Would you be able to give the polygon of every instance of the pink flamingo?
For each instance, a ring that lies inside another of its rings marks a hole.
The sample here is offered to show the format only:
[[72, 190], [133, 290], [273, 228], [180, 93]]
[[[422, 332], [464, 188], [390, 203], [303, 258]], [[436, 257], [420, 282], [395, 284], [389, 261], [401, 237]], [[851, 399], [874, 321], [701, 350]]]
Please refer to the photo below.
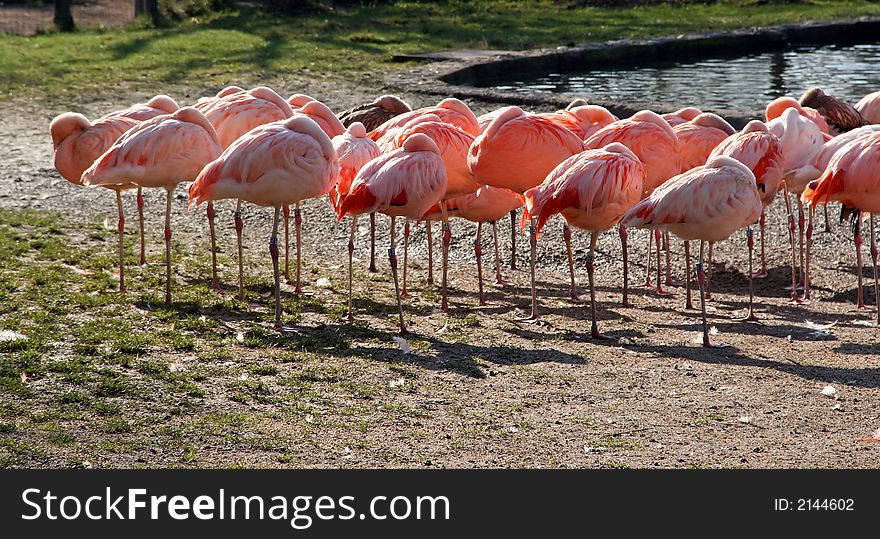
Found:
[[682, 172], [695, 167], [704, 165], [713, 149], [722, 141], [737, 131], [721, 117], [711, 113], [702, 113], [689, 121], [681, 123], [672, 128], [679, 142]]
[[283, 122], [274, 122], [254, 128], [231, 145], [216, 159], [204, 167], [189, 189], [189, 204], [199, 204], [204, 201], [232, 198], [275, 209], [272, 234], [269, 249], [273, 264], [275, 305], [275, 328], [283, 329], [281, 315], [279, 253], [277, 245], [281, 206], [297, 203], [304, 199], [326, 195], [339, 172], [338, 158], [329, 138], [314, 121], [306, 117], [294, 116]]
[[855, 105], [855, 108], [868, 124], [880, 124], [880, 91], [876, 91], [865, 96]]
[[390, 148], [390, 144], [397, 132], [405, 125], [416, 117], [428, 114], [436, 115], [443, 122], [455, 125], [472, 135], [476, 136], [480, 134], [480, 127], [476, 117], [469, 107], [463, 102], [454, 98], [448, 98], [443, 100], [435, 106], [425, 107], [395, 116], [384, 123], [369, 133], [370, 138], [377, 142], [383, 150]]
[[551, 113], [542, 113], [538, 115], [546, 118], [560, 126], [568, 129], [582, 139], [586, 139], [600, 129], [618, 120], [619, 119], [603, 107], [594, 105], [584, 105]]
[[803, 106], [794, 98], [787, 96], [783, 96], [772, 101], [765, 107], [765, 121], [769, 122], [782, 116], [783, 112], [788, 108], [792, 108], [796, 110], [798, 114], [814, 122], [823, 134], [829, 134], [829, 127], [824, 117], [814, 108], [807, 106]]
[[783, 149], [783, 179], [785, 187], [784, 196], [789, 217], [789, 235], [791, 246], [791, 254], [792, 288], [790, 302], [795, 303], [805, 303], [806, 300], [798, 297], [797, 258], [794, 235], [795, 227], [795, 219], [788, 193], [794, 194], [797, 200], [799, 210], [797, 224], [799, 230], [801, 282], [805, 280], [804, 236], [805, 222], [802, 202], [800, 196], [808, 183], [803, 174], [798, 175], [797, 171], [810, 163], [823, 148], [824, 137], [814, 122], [799, 114], [796, 109], [790, 108], [783, 111], [781, 116], [767, 123], [768, 130], [780, 139]]
[[591, 308], [591, 336], [597, 339], [601, 337], [597, 327], [594, 281], [594, 256], [599, 234], [617, 224], [626, 211], [641, 199], [644, 189], [645, 170], [636, 155], [621, 143], [613, 143], [601, 149], [588, 150], [572, 156], [561, 163], [549, 174], [543, 183], [525, 192], [527, 216], [536, 216], [539, 231], [549, 218], [556, 213], [561, 213], [565, 220], [573, 226], [591, 232], [590, 248], [587, 257], [587, 268], [590, 288]]
[[[644, 195], [648, 195], [657, 187], [682, 171], [679, 144], [674, 131], [664, 119], [652, 111], [644, 110], [636, 113], [629, 118], [617, 121], [601, 129], [588, 138], [584, 144], [587, 149], [598, 149], [614, 142], [622, 143], [635, 153], [645, 167]], [[628, 255], [626, 227], [621, 224], [618, 229], [623, 249], [624, 268], [623, 306], [629, 306], [628, 295]], [[667, 295], [662, 286], [660, 276], [660, 231], [654, 233], [658, 245], [657, 260], [657, 285], [656, 292], [660, 295]], [[651, 257], [651, 244], [652, 238], [649, 232], [648, 239], [648, 253], [645, 286], [650, 287]], [[672, 284], [669, 260], [667, 255], [667, 286]]]
[[[441, 309], [448, 312], [448, 290], [447, 283], [449, 246], [451, 242], [451, 229], [448, 219], [445, 201], [454, 198], [467, 195], [475, 192], [482, 186], [475, 179], [473, 174], [468, 167], [467, 158], [474, 136], [457, 126], [441, 121], [437, 115], [426, 114], [415, 118], [403, 126], [392, 142], [391, 148], [401, 148], [408, 138], [416, 134], [424, 134], [434, 141], [440, 150], [446, 170], [447, 188], [440, 202], [443, 226], [442, 231], [442, 292]], [[405, 246], [403, 290], [406, 293], [406, 250], [409, 227], [405, 225]], [[433, 263], [429, 259], [429, 266]], [[428, 220], [427, 227], [431, 226]]]
[[[857, 138], [844, 146], [833, 155], [821, 177], [810, 184], [801, 197], [811, 205], [826, 203], [830, 200], [836, 200], [844, 206], [844, 215], [851, 214], [853, 218], [854, 234], [857, 258], [857, 271], [858, 279], [857, 308], [865, 308], [862, 297], [861, 222], [863, 213], [869, 213], [872, 264], [875, 284], [875, 298], [880, 298], [880, 286], [878, 286], [878, 248], [875, 240], [874, 223], [874, 214], [880, 212], [880, 132], [874, 132]], [[880, 300], [878, 300], [878, 310], [877, 319], [880, 326]]]
[[[383, 95], [368, 103], [356, 106], [341, 113], [337, 116], [345, 127], [355, 122], [361, 122], [368, 132], [374, 130], [384, 123], [399, 115], [412, 111], [411, 105], [393, 95]], [[375, 213], [370, 213], [370, 254], [369, 271], [376, 272], [375, 242], [376, 230]]]
[[678, 125], [692, 120], [702, 113], [700, 109], [693, 107], [684, 107], [674, 112], [663, 114], [662, 118], [668, 122], [671, 127], [674, 127]]
[[832, 95], [826, 93], [820, 88], [815, 87], [806, 90], [799, 99], [799, 103], [803, 106], [815, 109], [824, 119], [830, 128], [829, 132], [834, 135], [864, 126], [866, 122], [857, 109], [848, 103]]
[[[481, 240], [483, 223], [492, 223], [495, 258], [496, 285], [506, 284], [501, 271], [497, 222], [501, 218], [523, 205], [524, 201], [523, 196], [510, 190], [488, 186], [483, 186], [473, 193], [445, 200], [449, 217], [459, 217], [477, 224], [477, 229], [474, 244], [475, 257], [477, 262], [477, 267], [479, 294], [479, 305], [486, 305], [483, 285], [482, 270], [482, 247]], [[425, 217], [426, 221], [442, 219], [441, 206], [437, 204], [429, 210]]]
[[[127, 108], [109, 113], [91, 123], [82, 116], [61, 115], [54, 120], [50, 126], [56, 151], [55, 155], [56, 169], [60, 163], [59, 173], [69, 181], [77, 184], [81, 184], [81, 174], [124, 132], [138, 123], [160, 115], [173, 113], [180, 108], [170, 96], [160, 94], [155, 96], [145, 103], [139, 103]], [[137, 187], [137, 201], [139, 221], [139, 242], [140, 248], [139, 263], [145, 266], [144, 200], [141, 187]], [[124, 227], [124, 216], [118, 199], [119, 227]], [[66, 134], [62, 137], [56, 136], [56, 132]], [[124, 282], [119, 289], [124, 291]], [[67, 139], [66, 143], [61, 144], [62, 139]], [[120, 268], [121, 281], [123, 269]]]
[[[736, 159], [747, 166], [755, 175], [764, 209], [772, 203], [781, 185], [784, 164], [782, 143], [776, 136], [769, 132], [765, 124], [756, 119], [747, 124], [743, 130], [728, 137], [715, 147], [709, 157], [726, 156]], [[765, 210], [762, 209], [760, 220], [761, 244], [761, 270], [752, 276], [756, 278], [765, 278], [768, 274], [765, 250]], [[690, 288], [688, 284], [688, 304], [690, 304]], [[753, 249], [753, 242], [749, 242], [749, 249]], [[808, 228], [808, 236], [812, 233], [812, 229]], [[754, 316], [751, 312], [750, 318]]]
[[[378, 145], [368, 137], [365, 126], [359, 122], [353, 122], [348, 127], [345, 133], [337, 136], [332, 139], [333, 146], [337, 153], [340, 170], [336, 184], [330, 191], [330, 200], [334, 210], [338, 211], [344, 198], [348, 195], [353, 181], [360, 169], [381, 154]], [[348, 246], [349, 262], [349, 321], [353, 321], [352, 277], [353, 273], [353, 255], [357, 216], [353, 214]]]
[[171, 306], [171, 214], [172, 194], [177, 184], [196, 177], [204, 166], [218, 156], [222, 149], [217, 133], [204, 115], [194, 107], [184, 107], [172, 114], [159, 116], [143, 122], [125, 133], [96, 161], [82, 174], [83, 184], [91, 186], [119, 186], [131, 183], [144, 187], [166, 188], [165, 237], [166, 272], [165, 305]]
[[293, 110], [297, 110], [301, 108], [305, 105], [311, 102], [318, 101], [318, 100], [308, 95], [302, 94], [293, 94], [286, 100], [287, 102]]
[[[482, 134], [476, 138], [470, 148], [468, 165], [478, 183], [522, 193], [540, 184], [559, 163], [584, 149], [583, 141], [570, 131], [541, 116], [526, 113], [516, 106], [503, 109]], [[530, 229], [530, 266], [532, 306], [530, 319], [534, 321], [539, 319], [535, 281], [537, 234], [536, 220], [532, 217]]]
[[[293, 115], [307, 117], [315, 121], [330, 139], [342, 135], [346, 132], [345, 128], [327, 105], [308, 96], [297, 94], [289, 98], [289, 103], [299, 106], [293, 110]], [[294, 210], [294, 215], [296, 250], [296, 265], [297, 271], [295, 279], [295, 293], [299, 295], [302, 291], [300, 271], [301, 267], [302, 217], [300, 202], [296, 202]], [[288, 283], [292, 282], [289, 270], [289, 231], [290, 207], [285, 204], [282, 208], [284, 220], [284, 241], [285, 247], [283, 276]]]
[[703, 332], [703, 346], [710, 347], [705, 305], [705, 275], [703, 267], [705, 241], [716, 242], [727, 238], [739, 229], [750, 225], [758, 220], [762, 207], [754, 174], [745, 165], [734, 159], [724, 156], [716, 156], [709, 160], [706, 165], [689, 170], [670, 180], [628, 211], [622, 220], [626, 226], [666, 230], [686, 241], [700, 240], [699, 261], [696, 268], [700, 290]]
[[[283, 98], [273, 90], [267, 87], [257, 87], [247, 91], [231, 86], [219, 92], [217, 97], [200, 101], [194, 106], [203, 112], [216, 131], [224, 149], [229, 147], [242, 136], [254, 128], [267, 123], [279, 121], [289, 118], [293, 113], [291, 108]], [[241, 215], [241, 201], [238, 200], [234, 215], [237, 243], [239, 278], [239, 299], [245, 300], [244, 284], [242, 238], [243, 222]], [[206, 211], [208, 219], [211, 242], [212, 264], [212, 290], [219, 290], [219, 282], [217, 274], [215, 225], [214, 226], [215, 211], [213, 201], [209, 199]]]
[[438, 145], [424, 134], [418, 133], [407, 138], [402, 147], [379, 156], [366, 164], [357, 174], [347, 195], [343, 200], [338, 212], [339, 219], [348, 214], [357, 215], [378, 211], [391, 216], [389, 261], [394, 281], [401, 333], [406, 333], [398, 279], [396, 249], [396, 218], [401, 216], [410, 219], [421, 219], [431, 206], [440, 202], [447, 189], [446, 168]]
[[[814, 180], [818, 179], [826, 169], [831, 159], [837, 151], [856, 139], [880, 131], [880, 125], [868, 125], [840, 134], [825, 142], [819, 152], [805, 165], [792, 172], [794, 178], [792, 184], [807, 185]], [[804, 270], [804, 300], [810, 300], [810, 268], [811, 258], [814, 205], [810, 205], [808, 216], [808, 224], [806, 230], [806, 258]], [[826, 209], [827, 216], [827, 204]]]
[[[399, 115], [412, 111], [410, 105], [396, 96], [390, 95], [383, 95], [368, 103], [356, 106], [340, 113], [338, 117], [344, 126], [348, 126], [355, 122], [361, 122], [368, 132], [374, 130], [384, 123]], [[370, 254], [369, 271], [376, 272], [375, 242], [376, 230], [375, 213], [370, 213]]]

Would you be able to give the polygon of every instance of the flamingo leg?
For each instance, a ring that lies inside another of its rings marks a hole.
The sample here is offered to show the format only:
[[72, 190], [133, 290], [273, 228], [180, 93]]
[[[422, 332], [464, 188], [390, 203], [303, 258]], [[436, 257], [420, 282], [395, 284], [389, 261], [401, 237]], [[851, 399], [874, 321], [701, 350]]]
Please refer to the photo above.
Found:
[[399, 315], [400, 329], [400, 333], [403, 334], [407, 333], [405, 325], [399, 286], [397, 268], [396, 245], [396, 228], [395, 217], [391, 216], [390, 234], [391, 240], [388, 252], [389, 256], [389, 264], [391, 266]]
[[854, 241], [856, 249], [857, 259], [857, 265], [856, 269], [858, 281], [857, 300], [857, 309], [864, 309], [865, 305], [863, 301], [863, 291], [862, 262], [861, 248], [862, 244], [861, 227], [861, 212], [857, 212], [854, 234]]
[[407, 277], [408, 255], [408, 248], [410, 232], [410, 220], [405, 218], [404, 235], [404, 255], [403, 259], [402, 282], [402, 287], [401, 296], [405, 298], [408, 297], [407, 286]]
[[703, 336], [703, 347], [710, 347], [706, 310], [706, 284], [707, 280], [703, 264], [704, 258], [705, 242], [701, 240], [700, 243], [700, 249], [699, 260], [696, 269], [700, 292], [700, 296]]
[[690, 310], [694, 309], [692, 301], [691, 280], [691, 269], [690, 246], [690, 241], [685, 241], [684, 244], [686, 263], [686, 273], [687, 275], [685, 283], [686, 295], [686, 304], [685, 309]]
[[800, 274], [799, 288], [804, 287], [805, 275], [805, 245], [804, 241], [805, 237], [805, 219], [803, 203], [798, 195], [797, 199], [798, 209], [799, 248]]
[[750, 225], [746, 230], [747, 242], [749, 253], [749, 300], [748, 315], [742, 320], [745, 321], [757, 322], [759, 320], [754, 313], [754, 285], [753, 280], [754, 280], [752, 264], [753, 258], [754, 241], [752, 229]]
[[806, 302], [810, 300], [810, 271], [812, 244], [814, 211], [814, 206], [810, 204], [808, 222], [806, 230], [806, 251], [804, 279], [804, 291], [803, 298]]
[[661, 232], [658, 230], [654, 230], [654, 238], [656, 242], [657, 250], [657, 278], [656, 293], [660, 296], [667, 296], [672, 294], [662, 289], [661, 272], [661, 251], [662, 253]]
[[516, 209], [510, 211], [511, 233], [511, 244], [510, 267], [511, 270], [516, 270], [516, 227], [517, 213]]
[[441, 311], [448, 312], [448, 287], [447, 282], [449, 249], [451, 241], [451, 228], [448, 219], [448, 214], [446, 201], [441, 201], [440, 205], [443, 223], [443, 229], [442, 242], [443, 246], [442, 255], [442, 294]]
[[273, 230], [269, 246], [269, 251], [272, 259], [274, 279], [274, 292], [275, 306], [274, 310], [275, 316], [275, 328], [279, 330], [283, 328], [281, 317], [282, 312], [280, 296], [280, 282], [281, 274], [279, 266], [278, 231], [282, 211], [280, 206], [275, 207], [273, 226]]
[[571, 229], [565, 221], [563, 224], [563, 235], [566, 245], [569, 269], [570, 277], [570, 297], [573, 301], [577, 301], [579, 298], [576, 289], [574, 265], [571, 238]]
[[712, 300], [711, 291], [711, 280], [713, 272], [713, 262], [714, 246], [714, 242], [708, 242], [708, 264], [706, 270], [706, 288], [705, 297], [707, 301]]
[[761, 259], [761, 269], [752, 276], [755, 278], [766, 278], [769, 273], [766, 261], [765, 242], [765, 210], [763, 207], [760, 220], [760, 237]]
[[241, 199], [239, 199], [234, 214], [234, 221], [237, 238], [237, 243], [239, 279], [239, 299], [243, 301], [245, 298], [245, 294], [243, 280], [243, 250], [242, 243], [243, 221], [241, 215]]
[[647, 260], [646, 265], [645, 280], [642, 286], [648, 288], [652, 287], [651, 274], [652, 256], [652, 244], [654, 236], [651, 230], [648, 230]]
[[427, 242], [428, 260], [428, 266], [427, 283], [432, 286], [434, 282], [433, 277], [433, 250], [432, 227], [432, 222], [429, 220], [425, 220]]
[[123, 294], [126, 290], [124, 272], [124, 232], [125, 220], [123, 212], [121, 190], [116, 188], [116, 198], [118, 213], [118, 221], [117, 225], [118, 233], [119, 271], [119, 292]]
[[827, 202], [824, 206], [825, 228], [825, 232], [831, 232], [830, 219], [829, 220], [828, 209], [828, 205]]
[[791, 248], [791, 277], [792, 281], [791, 288], [791, 295], [789, 301], [791, 303], [801, 303], [800, 299], [797, 295], [796, 255], [794, 235], [795, 227], [795, 222], [790, 201], [788, 195], [788, 191], [783, 192], [788, 214], [789, 224], [789, 237]]
[[486, 304], [483, 285], [482, 262], [482, 251], [481, 242], [482, 222], [478, 222], [476, 236], [474, 242], [474, 248], [477, 266], [479, 297], [479, 303], [481, 306]]
[[376, 219], [375, 212], [370, 214], [370, 259], [369, 272], [377, 272], [376, 263]]
[[284, 278], [287, 283], [291, 283], [289, 268], [289, 248], [290, 244], [289, 239], [290, 206], [286, 204], [282, 206], [282, 212], [284, 220], [284, 269], [283, 274]]
[[536, 286], [536, 278], [537, 234], [537, 222], [536, 218], [532, 217], [529, 229], [530, 239], [530, 274], [531, 288], [532, 310], [529, 320], [536, 321], [539, 319]]
[[877, 323], [880, 327], [880, 283], [878, 283], [878, 247], [875, 240], [874, 219], [874, 214], [872, 213], [869, 220], [870, 228], [871, 247], [870, 251], [872, 259], [872, 267], [874, 280], [875, 300], [875, 306], [877, 309]]
[[142, 192], [142, 187], [138, 187], [137, 192], [137, 201], [139, 220], [140, 244], [140, 257], [139, 262], [141, 266], [146, 265], [145, 248], [144, 216], [144, 198]]
[[597, 323], [595, 290], [594, 281], [594, 262], [595, 250], [598, 238], [598, 232], [591, 232], [590, 246], [586, 263], [588, 274], [590, 290], [591, 316], [591, 337], [594, 339], [600, 339], [604, 337], [599, 333]]
[[219, 283], [217, 273], [216, 243], [215, 224], [214, 220], [216, 215], [213, 201], [208, 201], [206, 212], [209, 224], [209, 228], [211, 245], [211, 253], [212, 271], [211, 288], [214, 292], [219, 291]]
[[623, 290], [622, 307], [630, 307], [632, 306], [628, 300], [628, 233], [626, 228], [623, 224], [619, 224], [618, 231], [621, 241], [623, 260]]
[[297, 202], [295, 206], [294, 213], [295, 232], [296, 240], [296, 273], [295, 294], [302, 294], [301, 279], [302, 239], [302, 216], [299, 202]]
[[502, 286], [507, 284], [503, 277], [501, 270], [499, 242], [497, 223], [496, 221], [492, 221], [493, 233], [493, 237], [495, 253], [495, 263], [496, 281], [496, 285]]
[[353, 301], [353, 295], [352, 291], [353, 287], [353, 257], [356, 226], [357, 216], [352, 216], [351, 230], [348, 245], [349, 264], [348, 265], [348, 319], [350, 322], [354, 320]]
[[171, 208], [172, 204], [173, 188], [168, 188], [167, 191], [164, 234], [165, 246], [166, 270], [165, 307], [171, 307], [171, 240], [172, 236], [171, 225]]

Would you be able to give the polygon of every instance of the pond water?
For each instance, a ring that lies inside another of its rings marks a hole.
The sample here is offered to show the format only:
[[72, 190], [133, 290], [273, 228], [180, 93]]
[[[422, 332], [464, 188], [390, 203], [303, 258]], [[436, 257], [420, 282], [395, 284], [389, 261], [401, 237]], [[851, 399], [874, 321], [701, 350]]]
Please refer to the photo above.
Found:
[[868, 93], [880, 90], [880, 43], [837, 46], [801, 46], [770, 52], [749, 54], [732, 58], [715, 58], [693, 61], [656, 63], [644, 66], [537, 75], [522, 79], [484, 84], [499, 90], [521, 92], [547, 92], [596, 97], [614, 101], [659, 102], [682, 106], [691, 105], [706, 109], [719, 108], [757, 111], [762, 110], [768, 101], [783, 95], [798, 97], [808, 87], [819, 86], [829, 92], [853, 103]]

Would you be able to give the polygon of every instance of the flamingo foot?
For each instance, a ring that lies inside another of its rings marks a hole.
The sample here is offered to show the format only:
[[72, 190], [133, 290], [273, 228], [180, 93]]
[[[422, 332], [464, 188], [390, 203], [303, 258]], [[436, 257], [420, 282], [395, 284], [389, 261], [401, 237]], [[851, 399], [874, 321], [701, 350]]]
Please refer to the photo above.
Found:
[[768, 268], [765, 267], [760, 270], [754, 273], [753, 276], [754, 279], [763, 279], [768, 277], [769, 273]]

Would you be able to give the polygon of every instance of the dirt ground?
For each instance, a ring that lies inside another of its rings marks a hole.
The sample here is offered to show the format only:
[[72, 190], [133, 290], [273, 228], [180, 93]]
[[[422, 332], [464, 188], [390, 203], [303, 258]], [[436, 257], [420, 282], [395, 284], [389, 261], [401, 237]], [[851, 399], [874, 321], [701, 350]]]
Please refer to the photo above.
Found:
[[[355, 290], [358, 324], [352, 325], [317, 310], [298, 317], [300, 332], [271, 348], [233, 346], [223, 375], [197, 381], [205, 396], [181, 415], [167, 415], [159, 425], [186, 439], [186, 444], [169, 442], [170, 431], [137, 419], [143, 414], [164, 414], [157, 404], [123, 406], [134, 431], [112, 434], [85, 426], [71, 430], [75, 442], [53, 446], [38, 458], [19, 460], [17, 466], [126, 466], [471, 467], [875, 467], [880, 461], [880, 444], [866, 440], [880, 427], [880, 330], [872, 325], [874, 298], [870, 267], [864, 267], [866, 311], [855, 309], [856, 283], [851, 230], [833, 220], [829, 233], [820, 218], [816, 233], [812, 304], [803, 307], [787, 304], [788, 252], [783, 203], [774, 203], [767, 217], [769, 278], [754, 281], [761, 323], [739, 322], [748, 301], [746, 243], [742, 233], [716, 246], [710, 319], [716, 348], [699, 347], [699, 312], [684, 310], [684, 288], [672, 287], [673, 297], [661, 297], [640, 285], [631, 289], [633, 308], [620, 307], [621, 248], [615, 232], [601, 236], [597, 265], [599, 326], [610, 339], [598, 343], [589, 338], [589, 303], [568, 300], [566, 256], [558, 219], [549, 223], [539, 240], [538, 274], [543, 322], [535, 325], [516, 321], [528, 308], [527, 240], [521, 233], [517, 239], [517, 270], [508, 268], [510, 222], [499, 222], [505, 276], [513, 287], [492, 287], [491, 227], [484, 231], [484, 260], [489, 306], [477, 306], [472, 224], [454, 221], [450, 271], [451, 314], [438, 313], [439, 293], [425, 283], [426, 253], [424, 227], [414, 230], [409, 251], [411, 295], [405, 304], [411, 332], [407, 354], [395, 340], [395, 309], [386, 256], [388, 224], [379, 218], [378, 275], [366, 272], [368, 236], [365, 218], [361, 220], [357, 238]], [[72, 109], [92, 117], [147, 97], [134, 91], [126, 95], [91, 97], [76, 103], [6, 102], [0, 105], [0, 210], [28, 208], [61, 212], [72, 222], [116, 221], [113, 199], [105, 191], [71, 186], [54, 172], [48, 123], [55, 114]], [[337, 223], [325, 199], [304, 203], [304, 271], [306, 296], [338, 310], [344, 304], [347, 223]], [[336, 111], [371, 98], [384, 89], [322, 81], [269, 80], [282, 94], [301, 92], [321, 98]], [[247, 273], [268, 285], [271, 271], [266, 251], [271, 211], [247, 206], [244, 213]], [[325, 335], [329, 328], [348, 343], [345, 349], [326, 348], [310, 365], [280, 363], [277, 347], [294, 350], [299, 338]], [[175, 201], [174, 238], [197, 249], [207, 244], [206, 223], [202, 210], [185, 213], [182, 187]], [[150, 265], [140, 271], [161, 273], [161, 194], [147, 193]], [[335, 369], [331, 377], [311, 377], [315, 393], [294, 407], [281, 378], [315, 366]], [[276, 369], [251, 375], [272, 399], [230, 399], [226, 388], [244, 375], [244, 366], [270, 364]], [[631, 231], [630, 258], [633, 284], [644, 281], [644, 231]], [[230, 203], [218, 204], [221, 251], [231, 257], [235, 250]], [[202, 356], [155, 349], [146, 356], [176, 365], [211, 367]], [[582, 294], [586, 294], [587, 235], [574, 231], [575, 259]], [[209, 433], [195, 428], [209, 418], [231, 413], [241, 415], [235, 426]], [[266, 327], [270, 298], [251, 293], [252, 325]], [[213, 89], [173, 88], [168, 92], [184, 104]], [[673, 240], [673, 274], [684, 275], [682, 243]], [[230, 263], [220, 273], [228, 295], [234, 295], [235, 267]], [[18, 442], [35, 441], [27, 419], [18, 419]], [[50, 394], [58, 377], [50, 373], [36, 383]], [[194, 270], [179, 267], [174, 275], [180, 289]], [[133, 194], [124, 197], [130, 224], [136, 222]], [[107, 439], [130, 443], [122, 450], [100, 449]], [[416, 107], [436, 101], [428, 96], [405, 96]], [[478, 114], [495, 107], [485, 103], [470, 103]], [[817, 332], [808, 322], [835, 326]], [[258, 429], [261, 443], [244, 441]], [[317, 286], [318, 279], [331, 279], [331, 288]], [[55, 406], [48, 400], [36, 405], [45, 411]], [[832, 397], [822, 393], [828, 384], [836, 390]]]
[[[130, 0], [95, 0], [81, 3], [73, 3], [72, 12], [77, 27], [82, 28], [107, 27], [108, 28], [125, 26], [134, 20], [134, 3]], [[54, 29], [54, 7], [51, 3], [43, 5], [0, 5], [0, 33], [7, 33], [25, 35], [32, 35]]]

